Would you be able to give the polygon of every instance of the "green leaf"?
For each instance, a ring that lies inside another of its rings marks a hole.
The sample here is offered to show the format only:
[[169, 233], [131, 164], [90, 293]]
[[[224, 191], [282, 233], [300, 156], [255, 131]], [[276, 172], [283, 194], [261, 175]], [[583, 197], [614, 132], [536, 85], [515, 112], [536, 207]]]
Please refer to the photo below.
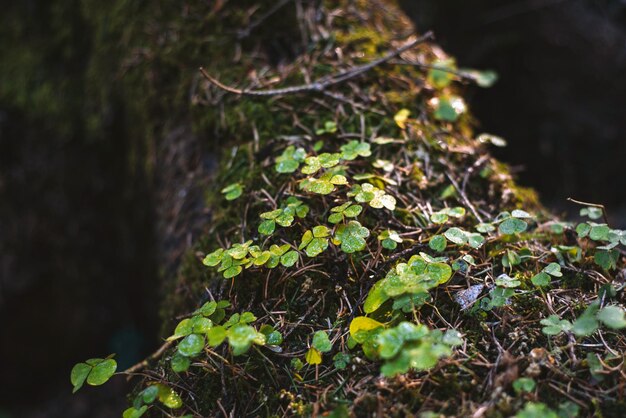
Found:
[[276, 331], [271, 325], [266, 324], [261, 327], [259, 331], [265, 336], [267, 345], [271, 345], [275, 346], [279, 345], [283, 342], [283, 338], [280, 332]]
[[183, 319], [183, 320], [179, 322], [179, 323], [175, 329], [174, 334], [167, 339], [169, 340], [174, 340], [188, 335], [192, 333], [193, 329], [193, 324], [190, 319]]
[[562, 332], [571, 330], [572, 326], [570, 322], [566, 320], [562, 320], [556, 315], [550, 315], [549, 317], [540, 321], [540, 323], [545, 326], [542, 328], [542, 332], [547, 335], [557, 335]]
[[382, 359], [389, 359], [397, 355], [397, 353], [401, 350], [404, 343], [401, 333], [395, 328], [385, 330], [378, 335], [376, 340], [378, 345], [379, 354]]
[[173, 371], [179, 373], [187, 371], [190, 367], [191, 361], [189, 358], [178, 352], [176, 352], [172, 357], [170, 363]]
[[115, 372], [117, 368], [117, 364], [115, 360], [109, 358], [101, 361], [94, 365], [94, 366], [88, 375], [86, 381], [89, 385], [96, 386], [101, 385], [108, 381]]
[[383, 287], [383, 282], [382, 280], [374, 284], [374, 285], [370, 290], [364, 302], [363, 308], [365, 313], [369, 313], [373, 312], [379, 308], [383, 303], [389, 299], [389, 296], [384, 292]]
[[282, 173], [291, 173], [295, 172], [298, 168], [301, 162], [305, 160], [306, 154], [305, 150], [302, 148], [297, 149], [293, 146], [288, 146], [284, 151], [276, 160], [275, 168], [277, 172]]
[[435, 212], [437, 213], [433, 213], [430, 217], [431, 222], [432, 222], [436, 224], [442, 224], [448, 221], [449, 217], [447, 214], [439, 212]]
[[495, 230], [495, 227], [490, 223], [481, 223], [476, 226], [476, 230], [481, 233], [487, 233], [491, 232]]
[[590, 225], [586, 223], [581, 223], [577, 225], [576, 230], [577, 233], [580, 238], [584, 238], [584, 237], [588, 236], [589, 233], [591, 229]]
[[314, 174], [322, 168], [330, 168], [335, 166], [339, 163], [341, 158], [341, 154], [335, 153], [336, 154], [324, 153], [316, 156], [309, 157], [305, 159], [306, 166], [301, 169], [302, 173], [307, 174]]
[[442, 235], [435, 235], [430, 238], [429, 243], [429, 247], [435, 251], [440, 252], [444, 251], [447, 245], [447, 241], [445, 237]]
[[298, 260], [299, 259], [299, 255], [297, 251], [292, 250], [281, 256], [280, 263], [285, 267], [290, 267], [294, 265]]
[[396, 201], [394, 197], [385, 193], [384, 191], [368, 183], [365, 183], [360, 185], [354, 185], [352, 189], [348, 194], [350, 196], [354, 196], [356, 201], [362, 203], [368, 202], [371, 207], [379, 209], [384, 207], [390, 210], [395, 210]]
[[328, 238], [313, 238], [310, 242], [305, 248], [305, 252], [307, 256], [313, 258], [320, 254], [328, 248]]
[[557, 414], [543, 403], [538, 403], [530, 402], [525, 405], [524, 409], [516, 414], [514, 418], [559, 418]]
[[222, 261], [222, 256], [224, 252], [224, 250], [220, 248], [209, 254], [204, 258], [203, 263], [205, 265], [210, 267], [214, 267]]
[[455, 122], [461, 114], [466, 111], [466, 106], [462, 98], [455, 96], [450, 96], [448, 97], [439, 97], [436, 101], [436, 107], [435, 111], [433, 115], [435, 119], [445, 121], [451, 122]]
[[[285, 244], [281, 246], [280, 246], [273, 244], [270, 247], [270, 253], [275, 256], [279, 257], [286, 253], [290, 248], [291, 248], [289, 244]], [[308, 231], [311, 235], [312, 237], [312, 235], [310, 231]]]
[[442, 338], [442, 342], [447, 345], [452, 346], [458, 346], [463, 344], [463, 340], [460, 333], [457, 331], [453, 329], [448, 329], [444, 334]]
[[589, 238], [595, 241], [607, 241], [610, 230], [610, 228], [605, 224], [598, 224], [600, 225], [595, 225], [591, 226], [591, 228], [589, 232]]
[[617, 263], [619, 256], [619, 252], [616, 250], [597, 250], [594, 255], [594, 259], [595, 263], [606, 270], [611, 270], [617, 268]]
[[550, 284], [551, 280], [550, 276], [546, 273], [542, 271], [531, 278], [531, 281], [535, 286], [542, 287], [548, 286]]
[[607, 306], [600, 310], [596, 315], [597, 319], [603, 323], [608, 327], [614, 329], [619, 329], [626, 328], [626, 319], [624, 310], [622, 308], [612, 305], [614, 306]]
[[512, 385], [515, 392], [519, 394], [525, 392], [531, 392], [535, 389], [536, 385], [535, 381], [532, 378], [522, 377], [515, 380]]
[[344, 219], [344, 214], [342, 213], [333, 213], [329, 215], [328, 220], [330, 223], [335, 224], [336, 224], [343, 221]]
[[188, 357], [192, 357], [200, 353], [204, 347], [205, 339], [203, 335], [195, 334], [190, 334], [181, 341], [178, 345], [178, 352], [182, 355]]
[[545, 267], [543, 271], [548, 274], [555, 277], [562, 277], [561, 268], [561, 266], [557, 263], [550, 263], [549, 265]]
[[257, 331], [251, 326], [242, 324], [239, 324], [232, 327], [227, 331], [228, 341], [233, 350], [233, 355], [237, 356], [246, 352], [251, 346], [254, 343], [261, 345], [265, 344], [265, 336]]
[[462, 245], [466, 243], [467, 243], [468, 239], [466, 233], [462, 230], [461, 229], [456, 227], [451, 227], [453, 228], [449, 228], [445, 233], [444, 231], [444, 236], [450, 241], [458, 245]]
[[590, 219], [595, 220], [599, 219], [603, 216], [603, 212], [601, 208], [597, 207], [584, 207], [586, 208], [581, 208], [579, 212], [581, 216], [588, 216]]
[[441, 60], [433, 63], [427, 74], [427, 80], [430, 85], [439, 90], [443, 89], [443, 88], [448, 86], [455, 77], [456, 67], [453, 60], [448, 59], [446, 60]]
[[202, 307], [195, 311], [195, 314], [199, 314], [205, 317], [209, 317], [210, 316], [216, 311], [217, 307], [217, 302], [213, 301], [210, 301], [205, 303]]
[[227, 269], [223, 272], [223, 277], [228, 279], [236, 276], [240, 274], [242, 270], [242, 266], [234, 266]]
[[318, 156], [318, 158], [322, 168], [330, 168], [336, 166], [340, 161], [342, 157], [342, 155], [338, 153], [323, 153]]
[[511, 216], [515, 218], [532, 218], [532, 216], [527, 212], [522, 210], [516, 209], [511, 212]]
[[501, 234], [508, 235], [522, 233], [527, 229], [528, 225], [525, 221], [517, 218], [508, 218], [499, 225], [498, 230]]
[[139, 408], [131, 407], [123, 411], [123, 413], [122, 418], [139, 418], [144, 415], [148, 408], [148, 406], [144, 405]]
[[189, 320], [192, 326], [192, 332], [196, 334], [203, 334], [207, 332], [211, 328], [213, 324], [211, 320], [207, 318], [203, 317], [199, 315], [196, 315]]
[[145, 404], [152, 404], [156, 399], [158, 395], [158, 387], [151, 385], [153, 386], [149, 386], [143, 390], [140, 394], [142, 399]]
[[427, 265], [425, 274], [434, 280], [438, 284], [442, 284], [448, 281], [452, 275], [452, 271], [451, 267], [447, 264], [438, 262], [434, 262]]
[[219, 345], [225, 340], [227, 335], [226, 330], [223, 326], [216, 326], [207, 331], [208, 344], [213, 347], [217, 347]]
[[221, 190], [221, 193], [225, 195], [226, 200], [231, 201], [236, 199], [241, 196], [241, 195], [243, 191], [243, 186], [239, 183], [234, 183], [227, 186]]
[[257, 320], [257, 318], [253, 313], [249, 312], [243, 312], [240, 316], [239, 323], [249, 324]]
[[494, 71], [486, 70], [482, 71], [474, 70], [467, 70], [463, 69], [458, 71], [464, 76], [472, 79], [479, 87], [488, 88], [492, 86], [498, 79], [498, 74]]
[[590, 315], [583, 315], [576, 320], [572, 325], [572, 331], [575, 335], [580, 336], [589, 336], [597, 330], [599, 325], [597, 319]]
[[259, 266], [265, 264], [272, 256], [271, 252], [267, 251], [262, 251], [261, 253], [254, 257], [254, 262], [253, 260], [254, 265]]
[[332, 345], [329, 339], [328, 334], [324, 331], [316, 331], [313, 337], [312, 343], [312, 347], [316, 348], [319, 352], [324, 353], [329, 351], [332, 349]]
[[329, 236], [330, 236], [330, 231], [327, 227], [322, 225], [319, 225], [312, 228], [312, 236], [316, 238], [325, 238]]
[[485, 242], [485, 238], [481, 235], [477, 233], [466, 233], [467, 239], [468, 239], [468, 243], [472, 248], [477, 249], [481, 247], [484, 243]]
[[333, 358], [333, 362], [336, 369], [340, 370], [344, 370], [350, 362], [352, 357], [351, 358], [350, 354], [339, 352]]
[[337, 130], [337, 126], [335, 122], [333, 121], [326, 121], [324, 124], [323, 128], [320, 128], [315, 131], [316, 136], [317, 135], [322, 135], [328, 133], [335, 133]]
[[366, 157], [371, 156], [370, 144], [353, 140], [346, 144], [341, 147], [342, 154], [342, 158], [346, 160], [353, 160], [359, 156]]
[[293, 369], [298, 372], [304, 367], [304, 365], [300, 359], [296, 357], [293, 357], [291, 360], [290, 364], [292, 368]]
[[505, 288], [514, 288], [518, 287], [522, 284], [519, 280], [512, 278], [505, 274], [501, 274], [501, 275], [497, 277], [495, 281], [496, 285]]
[[276, 224], [274, 220], [265, 220], [260, 224], [258, 228], [258, 232], [264, 235], [270, 235], [274, 232], [275, 228], [275, 224]]
[[368, 229], [364, 227], [357, 221], [351, 221], [346, 225], [339, 225], [335, 234], [335, 239], [341, 246], [341, 250], [347, 253], [353, 253], [365, 249], [366, 245], [366, 239], [370, 233]]
[[362, 206], [358, 205], [349, 205], [343, 212], [343, 214], [347, 217], [353, 218], [358, 216], [362, 211]]
[[354, 318], [351, 322], [349, 328], [350, 335], [354, 338], [360, 333], [383, 327], [383, 324], [371, 318], [363, 316], [359, 316]]
[[309, 192], [325, 195], [332, 193], [335, 189], [335, 185], [328, 179], [321, 178], [319, 179], [309, 177], [301, 182], [300, 187], [302, 189]]
[[92, 368], [91, 366], [85, 363], [78, 363], [72, 368], [70, 377], [71, 383], [73, 386], [73, 393], [76, 393], [83, 385]]
[[161, 403], [165, 406], [172, 409], [178, 409], [183, 405], [182, 400], [178, 394], [172, 389], [167, 386], [162, 384], [158, 384], [158, 398]]

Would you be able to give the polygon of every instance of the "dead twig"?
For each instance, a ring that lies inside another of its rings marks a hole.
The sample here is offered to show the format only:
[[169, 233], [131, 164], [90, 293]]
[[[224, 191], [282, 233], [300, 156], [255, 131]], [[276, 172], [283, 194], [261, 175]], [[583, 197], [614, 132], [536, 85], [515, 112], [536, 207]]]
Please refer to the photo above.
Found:
[[567, 201], [569, 201], [580, 205], [593, 207], [598, 208], [602, 210], [604, 220], [607, 225], [609, 224], [607, 212], [605, 206], [601, 204], [598, 204], [592, 203], [576, 200], [572, 198], [567, 198]]
[[270, 96], [294, 94], [310, 92], [323, 92], [332, 86], [354, 78], [369, 71], [374, 68], [392, 59], [422, 43], [433, 38], [433, 34], [430, 31], [422, 36], [391, 52], [380, 58], [359, 66], [328, 76], [307, 84], [277, 89], [259, 90], [252, 90], [238, 89], [224, 84], [215, 78], [208, 74], [204, 68], [200, 67], [199, 71], [210, 83], [223, 90], [237, 95], [256, 96]]
[[148, 357], [140, 362], [134, 365], [127, 369], [122, 373], [129, 374], [128, 378], [130, 379], [130, 374], [136, 373], [138, 371], [148, 366], [150, 361], [157, 360], [163, 355], [165, 351], [171, 347], [174, 342], [172, 339], [171, 341], [167, 341], [152, 354]]

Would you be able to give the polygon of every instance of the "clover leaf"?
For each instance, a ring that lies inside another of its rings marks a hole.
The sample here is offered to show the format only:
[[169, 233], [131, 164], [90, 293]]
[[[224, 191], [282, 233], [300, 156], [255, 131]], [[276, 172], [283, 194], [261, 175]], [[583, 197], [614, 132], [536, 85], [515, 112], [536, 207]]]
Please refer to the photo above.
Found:
[[382, 242], [382, 247], [391, 250], [393, 250], [396, 248], [398, 243], [402, 243], [403, 240], [396, 231], [388, 229], [382, 232], [378, 235], [378, 240]]
[[228, 342], [232, 349], [235, 356], [245, 353], [253, 344], [264, 345], [266, 341], [265, 335], [255, 330], [252, 326], [244, 324], [237, 324], [228, 329], [226, 333], [228, 340]]
[[312, 347], [316, 348], [320, 353], [326, 353], [332, 349], [332, 344], [329, 339], [328, 334], [324, 331], [317, 331], [314, 335], [312, 341]]
[[442, 224], [448, 221], [449, 217], [460, 218], [464, 216], [466, 212], [464, 208], [460, 207], [454, 207], [452, 208], [444, 208], [438, 211], [433, 213], [430, 217], [431, 221], [436, 224]]
[[450, 59], [444, 60], [439, 60], [433, 63], [430, 68], [427, 75], [427, 80], [430, 85], [439, 90], [444, 88], [448, 86], [455, 77], [456, 67], [454, 60]]
[[312, 230], [308, 230], [303, 234], [300, 245], [298, 249], [300, 250], [304, 249], [308, 257], [314, 257], [320, 254], [328, 248], [328, 237], [330, 236], [330, 232], [326, 226], [316, 226]]
[[221, 193], [225, 195], [226, 200], [231, 201], [236, 199], [241, 196], [241, 195], [243, 191], [243, 186], [239, 183], [234, 183], [227, 186], [221, 190]]
[[295, 172], [298, 168], [301, 162], [305, 160], [306, 156], [306, 151], [302, 148], [295, 148], [295, 146], [288, 146], [279, 157], [276, 158], [276, 163], [275, 168], [278, 173], [291, 173]]
[[580, 216], [586, 216], [593, 220], [595, 220], [599, 219], [603, 216], [603, 212], [601, 208], [597, 207], [584, 207], [586, 208], [581, 208], [579, 212]]
[[462, 245], [468, 242], [468, 238], [466, 232], [456, 227], [452, 227], [444, 232], [444, 236], [450, 241], [458, 245]]
[[400, 109], [394, 116], [394, 120], [398, 126], [402, 129], [406, 129], [406, 123], [410, 115], [410, 111], [407, 109]]
[[366, 246], [366, 239], [370, 233], [368, 229], [364, 227], [357, 221], [350, 221], [347, 225], [343, 224], [339, 225], [335, 234], [334, 242], [341, 245], [340, 249], [346, 253], [352, 253], [363, 250]]
[[542, 332], [547, 335], [557, 335], [563, 332], [571, 330], [572, 326], [571, 322], [567, 320], [561, 320], [558, 315], [550, 315], [549, 317], [540, 321], [541, 325], [544, 325]]
[[305, 160], [305, 167], [302, 168], [302, 173], [307, 174], [314, 174], [322, 168], [330, 168], [336, 166], [340, 162], [341, 158], [341, 154], [336, 153], [332, 154], [328, 153], [324, 153], [317, 156], [307, 157]]
[[321, 364], [322, 360], [322, 356], [320, 352], [314, 347], [310, 347], [306, 354], [305, 355], [305, 360], [308, 364], [313, 365]]
[[511, 217], [511, 218], [506, 219], [499, 225], [498, 230], [501, 234], [508, 235], [516, 234], [524, 232], [527, 229], [528, 225], [526, 222], [520, 219]]
[[379, 209], [384, 207], [390, 210], [395, 210], [396, 201], [394, 197], [385, 193], [385, 192], [369, 183], [365, 183], [360, 185], [354, 185], [352, 189], [348, 194], [348, 196], [354, 196], [356, 201], [360, 203], [368, 203], [371, 207]]
[[182, 355], [186, 357], [191, 357], [195, 356], [201, 352], [204, 347], [205, 341], [204, 335], [196, 334], [190, 334], [180, 341], [178, 345], [178, 352]]
[[176, 409], [180, 408], [183, 404], [182, 400], [178, 394], [172, 389], [165, 385], [161, 384], [157, 384], [158, 392], [158, 398], [161, 403], [167, 407], [172, 409]]
[[341, 147], [342, 152], [341, 157], [345, 160], [353, 160], [359, 156], [366, 157], [371, 156], [370, 144], [353, 140], [346, 144]]
[[326, 121], [323, 127], [316, 130], [315, 133], [317, 135], [322, 135], [328, 133], [335, 133], [337, 130], [337, 126], [335, 122], [333, 121]]
[[447, 245], [447, 241], [445, 236], [437, 234], [432, 236], [429, 241], [429, 247], [435, 251], [440, 252], [444, 251]]
[[619, 329], [626, 328], [626, 319], [624, 309], [614, 305], [607, 306], [597, 312], [597, 319], [603, 323], [608, 327], [614, 329]]
[[86, 360], [85, 362], [76, 364], [72, 369], [70, 376], [70, 380], [73, 386], [73, 394], [83, 386], [86, 381], [88, 385], [97, 386], [104, 384], [115, 372], [117, 368], [117, 364], [115, 360], [110, 357], [104, 359], [100, 358], [94, 358]]
[[336, 224], [343, 221], [346, 217], [350, 218], [354, 218], [358, 216], [362, 211], [362, 206], [354, 204], [351, 202], [347, 202], [341, 205], [331, 208], [331, 214], [327, 220], [331, 223]]
[[300, 188], [306, 191], [318, 194], [326, 195], [334, 191], [336, 185], [347, 185], [348, 183], [346, 177], [340, 174], [335, 174], [331, 172], [327, 172], [319, 178], [314, 178], [310, 177], [303, 180], [300, 184]]
[[435, 98], [432, 102], [435, 106], [435, 111], [433, 115], [435, 119], [450, 122], [455, 122], [459, 117], [462, 114], [467, 110], [466, 104], [462, 98], [458, 96], [451, 95], [451, 96]]

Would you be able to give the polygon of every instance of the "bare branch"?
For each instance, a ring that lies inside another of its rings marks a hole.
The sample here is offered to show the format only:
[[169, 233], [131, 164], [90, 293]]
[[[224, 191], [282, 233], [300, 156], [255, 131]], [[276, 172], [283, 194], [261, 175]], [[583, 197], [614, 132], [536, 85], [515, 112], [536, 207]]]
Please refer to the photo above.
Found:
[[208, 74], [204, 68], [200, 67], [199, 71], [210, 83], [223, 90], [237, 95], [256, 96], [271, 96], [293, 94], [309, 92], [323, 92], [327, 89], [332, 86], [354, 78], [392, 59], [422, 43], [433, 38], [432, 32], [427, 32], [426, 34], [389, 53], [382, 57], [365, 64], [325, 77], [308, 84], [276, 89], [260, 90], [251, 90], [239, 89], [225, 85], [215, 78]]

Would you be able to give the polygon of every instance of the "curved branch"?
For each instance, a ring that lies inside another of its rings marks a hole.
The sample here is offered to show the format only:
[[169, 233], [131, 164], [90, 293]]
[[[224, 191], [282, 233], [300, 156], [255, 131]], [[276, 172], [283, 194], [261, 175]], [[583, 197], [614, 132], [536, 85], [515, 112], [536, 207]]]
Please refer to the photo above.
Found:
[[308, 92], [322, 92], [332, 86], [354, 78], [392, 59], [422, 43], [433, 38], [433, 33], [429, 31], [420, 37], [393, 51], [380, 58], [359, 66], [328, 76], [322, 78], [308, 84], [276, 89], [260, 90], [252, 90], [238, 89], [224, 84], [207, 73], [205, 69], [202, 67], [198, 68], [204, 78], [217, 87], [227, 92], [239, 95], [252, 96], [269, 96], [293, 94]]

